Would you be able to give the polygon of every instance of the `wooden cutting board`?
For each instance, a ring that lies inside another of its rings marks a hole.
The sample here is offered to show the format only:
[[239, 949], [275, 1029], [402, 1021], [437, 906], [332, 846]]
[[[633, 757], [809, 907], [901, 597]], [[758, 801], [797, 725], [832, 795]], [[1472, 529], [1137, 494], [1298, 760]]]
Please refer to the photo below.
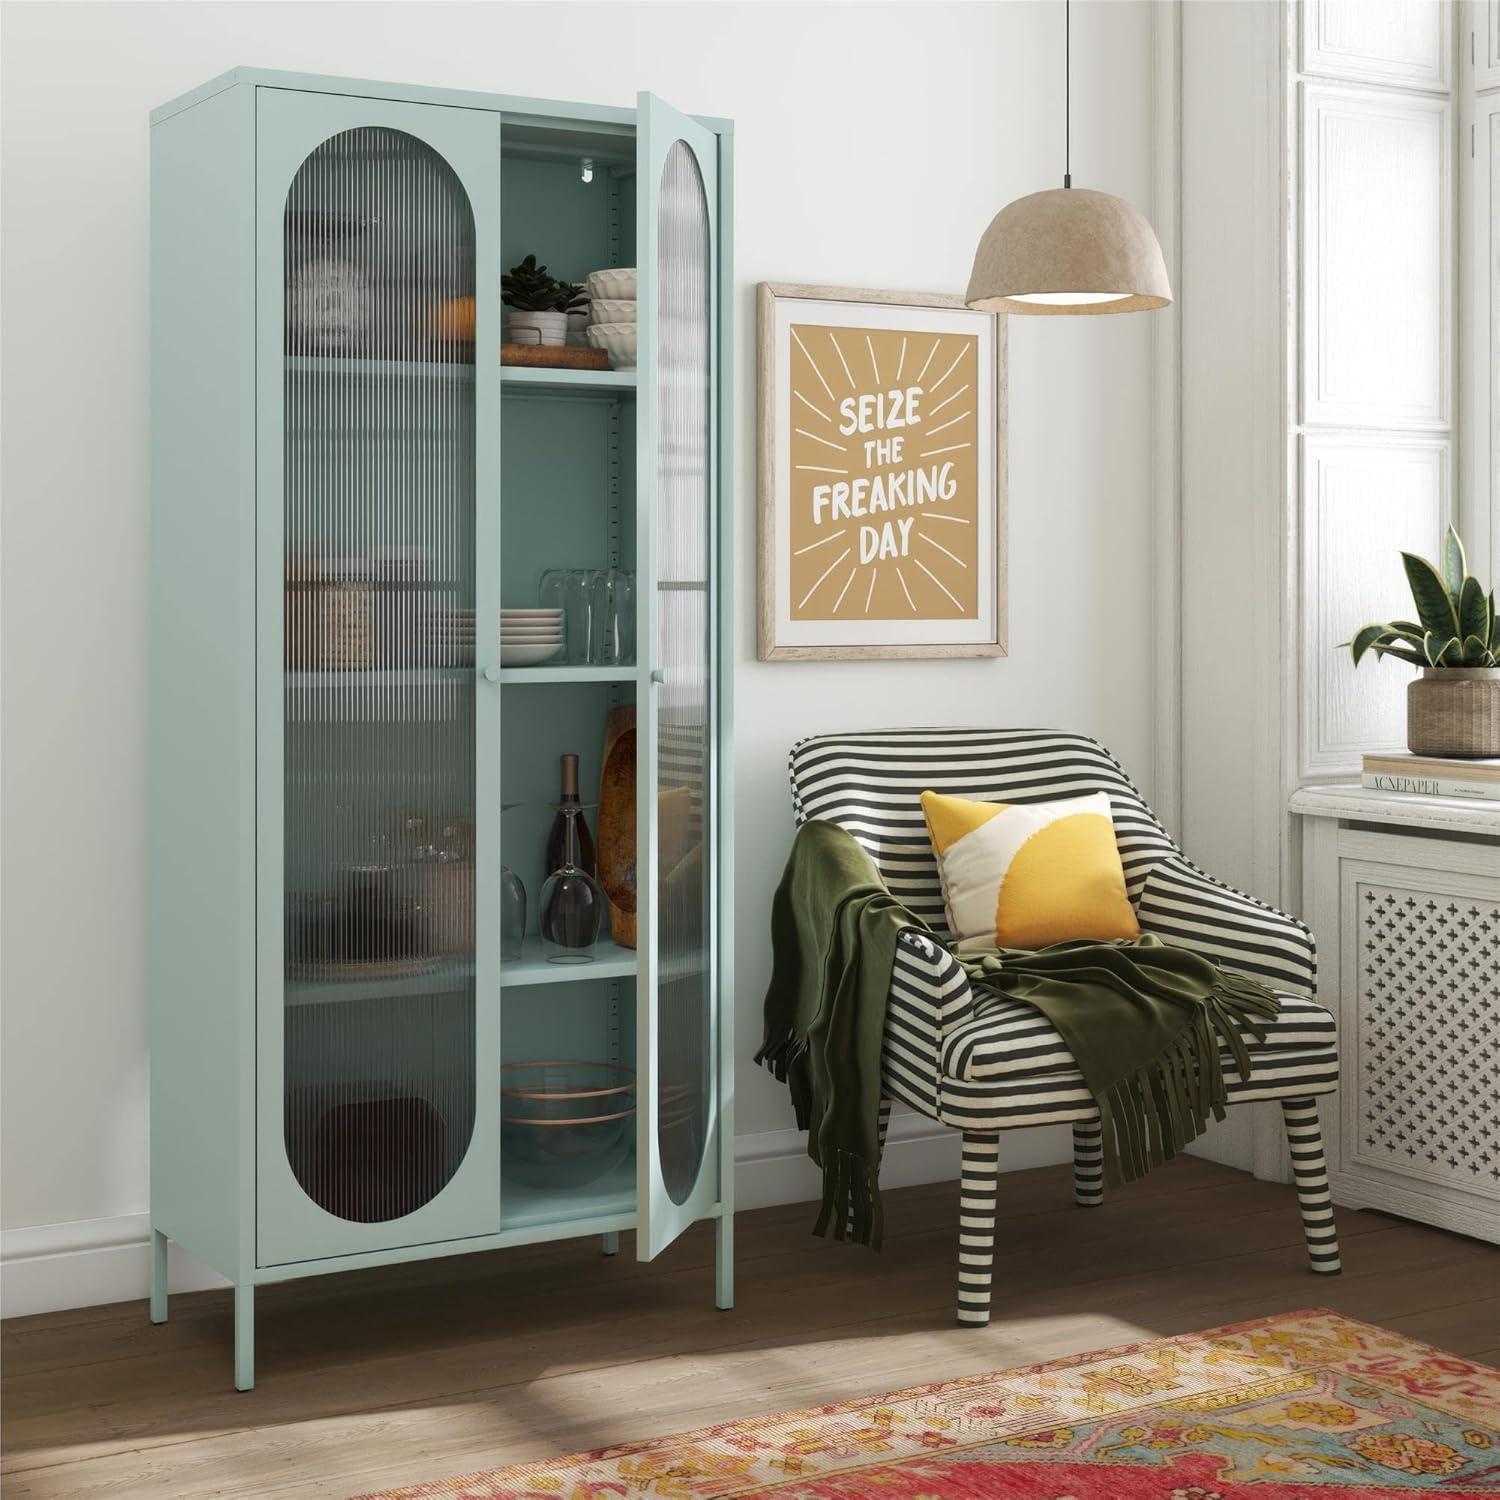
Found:
[[598, 875], [610, 904], [611, 930], [614, 941], [624, 947], [635, 949], [637, 940], [636, 710], [633, 704], [611, 709], [607, 717], [599, 800], [597, 855]]
[[608, 353], [602, 349], [559, 346], [544, 346], [501, 343], [501, 361], [503, 365], [591, 370], [606, 370], [610, 368]]

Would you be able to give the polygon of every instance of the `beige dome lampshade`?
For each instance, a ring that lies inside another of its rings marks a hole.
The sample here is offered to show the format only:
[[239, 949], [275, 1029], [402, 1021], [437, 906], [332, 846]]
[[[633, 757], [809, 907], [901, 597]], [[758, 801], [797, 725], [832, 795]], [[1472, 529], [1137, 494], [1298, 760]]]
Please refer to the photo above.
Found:
[[1148, 220], [1125, 200], [1100, 191], [1072, 188], [1070, 168], [1070, 7], [1065, 5], [1066, 50], [1065, 77], [1065, 186], [1028, 195], [1010, 203], [995, 216], [980, 241], [964, 301], [978, 310], [1031, 315], [1094, 315], [1156, 309], [1171, 304], [1171, 288], [1159, 244]]

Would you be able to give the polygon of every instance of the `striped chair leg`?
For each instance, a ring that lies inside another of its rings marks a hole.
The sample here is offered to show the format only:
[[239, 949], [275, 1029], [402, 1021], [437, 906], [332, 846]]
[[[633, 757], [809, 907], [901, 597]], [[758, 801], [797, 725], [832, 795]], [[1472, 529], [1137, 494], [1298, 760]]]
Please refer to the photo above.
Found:
[[1282, 1100], [1282, 1107], [1311, 1269], [1319, 1274], [1336, 1274], [1342, 1269], [1316, 1099]]
[[999, 1144], [998, 1135], [963, 1134], [957, 1318], [960, 1325], [984, 1326], [989, 1322], [994, 1245]]
[[1075, 1200], [1081, 1206], [1099, 1206], [1103, 1200], [1103, 1169], [1102, 1126], [1097, 1114], [1092, 1121], [1074, 1122], [1073, 1129]]
[[879, 1145], [882, 1156], [885, 1148], [888, 1132], [893, 1103], [892, 1099], [888, 1097], [880, 1099], [878, 1119], [878, 1137]]

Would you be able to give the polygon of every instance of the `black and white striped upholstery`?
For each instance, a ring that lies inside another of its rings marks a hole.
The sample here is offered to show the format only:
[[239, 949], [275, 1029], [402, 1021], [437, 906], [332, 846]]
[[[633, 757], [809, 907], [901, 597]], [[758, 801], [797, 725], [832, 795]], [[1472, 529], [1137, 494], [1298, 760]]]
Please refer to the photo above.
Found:
[[[912, 929], [900, 937], [888, 1003], [883, 1058], [886, 1087], [894, 1097], [931, 1116], [962, 1129], [1001, 1129], [1095, 1118], [1094, 1104], [1066, 1046], [1045, 1017], [1025, 1003], [973, 992], [960, 965], [946, 947]], [[1241, 1078], [1227, 1049], [1222, 1054], [1230, 1104], [1329, 1093], [1337, 1084], [1336, 1026], [1330, 1011], [1301, 996], [1283, 992], [1281, 1012], [1259, 1044], [1250, 1038], [1251, 1076]]]
[[[1262, 1042], [1250, 1045], [1251, 1076], [1240, 1078], [1228, 1051], [1223, 1054], [1229, 1103], [1282, 1100], [1312, 1268], [1327, 1273], [1340, 1268], [1314, 1097], [1337, 1087], [1338, 1064], [1334, 1019], [1315, 999], [1314, 939], [1302, 923], [1210, 877], [1183, 857], [1113, 756], [1087, 736], [1035, 729], [901, 729], [814, 737], [792, 748], [790, 766], [796, 820], [823, 819], [843, 826], [870, 852], [892, 892], [937, 934], [948, 936], [940, 883], [919, 801], [922, 790], [1019, 804], [1103, 792], [1109, 796], [1126, 882], [1143, 930], [1270, 984], [1282, 997], [1282, 1011]], [[1102, 1202], [1102, 1147], [1097, 1110], [1062, 1039], [1040, 1013], [1022, 1003], [972, 991], [961, 967], [941, 942], [914, 928], [900, 935], [888, 1003], [883, 1061], [886, 1094], [965, 1132], [958, 1317], [965, 1323], [987, 1322], [999, 1130], [1068, 1121], [1074, 1125], [1076, 1199], [1087, 1206]]]
[[[942, 1073], [952, 1079], [976, 1083], [1062, 1076], [1076, 1072], [1073, 1058], [1046, 1017], [1025, 1002], [996, 996], [982, 996], [971, 1013], [944, 1036], [939, 1062]], [[1298, 1058], [1326, 1053], [1335, 1045], [1335, 1027], [1331, 1012], [1302, 997], [1283, 993], [1279, 1015], [1268, 1023], [1263, 1040], [1247, 1038], [1251, 1071], [1241, 1080], [1229, 1045], [1220, 1047], [1229, 1088], [1252, 1088], [1274, 1073], [1279, 1082], [1287, 1077], [1286, 1066]], [[1297, 1083], [1310, 1085], [1320, 1080], [1297, 1077]]]
[[795, 745], [789, 761], [797, 822], [813, 819], [832, 821], [847, 829], [872, 855], [892, 893], [937, 932], [947, 933], [941, 888], [918, 798], [924, 789], [977, 799], [1026, 803], [1104, 792], [1108, 793], [1129, 891], [1133, 900], [1153, 867], [1174, 853], [1176, 849], [1117, 762], [1102, 746], [1085, 736], [1036, 730], [908, 729], [815, 737]]
[[1152, 868], [1136, 900], [1138, 920], [1142, 929], [1178, 946], [1204, 954], [1226, 968], [1251, 975], [1281, 993], [1313, 998], [1316, 980], [1315, 943], [1309, 930], [1300, 922], [1206, 875], [1177, 853]]

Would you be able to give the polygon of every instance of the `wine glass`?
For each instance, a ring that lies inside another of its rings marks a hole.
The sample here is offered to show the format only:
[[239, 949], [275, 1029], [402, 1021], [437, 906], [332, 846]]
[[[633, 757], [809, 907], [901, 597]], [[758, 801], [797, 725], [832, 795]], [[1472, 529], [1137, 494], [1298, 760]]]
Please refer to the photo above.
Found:
[[554, 805], [564, 824], [563, 863], [545, 879], [540, 896], [539, 927], [545, 957], [551, 963], [584, 963], [593, 961], [607, 903], [602, 887], [581, 866], [579, 823], [585, 809], [580, 803], [561, 803]]
[[[522, 961], [527, 913], [527, 894], [524, 884], [516, 873], [502, 861], [501, 880], [501, 914], [500, 947], [502, 961], [517, 962]], [[504, 814], [520, 804], [514, 802], [502, 804], [502, 820]]]
[[565, 604], [564, 591], [568, 570], [564, 568], [551, 568], [542, 573], [538, 593], [538, 603], [543, 608], [563, 610]]
[[571, 664], [586, 665], [593, 661], [595, 648], [593, 605], [593, 584], [598, 570], [585, 568], [566, 570], [563, 586], [563, 604], [565, 615], [566, 660]]
[[527, 896], [524, 884], [509, 866], [501, 866], [501, 937], [500, 948], [502, 961], [519, 962], [523, 959], [523, 945], [526, 926]]
[[627, 569], [612, 570], [613, 586], [612, 613], [612, 636], [615, 648], [614, 662], [621, 665], [634, 665], [636, 660], [636, 624], [635, 573]]
[[591, 630], [591, 662], [596, 665], [615, 665], [618, 661], [615, 627], [616, 619], [616, 574], [614, 570], [598, 570], [593, 577], [590, 592]]

